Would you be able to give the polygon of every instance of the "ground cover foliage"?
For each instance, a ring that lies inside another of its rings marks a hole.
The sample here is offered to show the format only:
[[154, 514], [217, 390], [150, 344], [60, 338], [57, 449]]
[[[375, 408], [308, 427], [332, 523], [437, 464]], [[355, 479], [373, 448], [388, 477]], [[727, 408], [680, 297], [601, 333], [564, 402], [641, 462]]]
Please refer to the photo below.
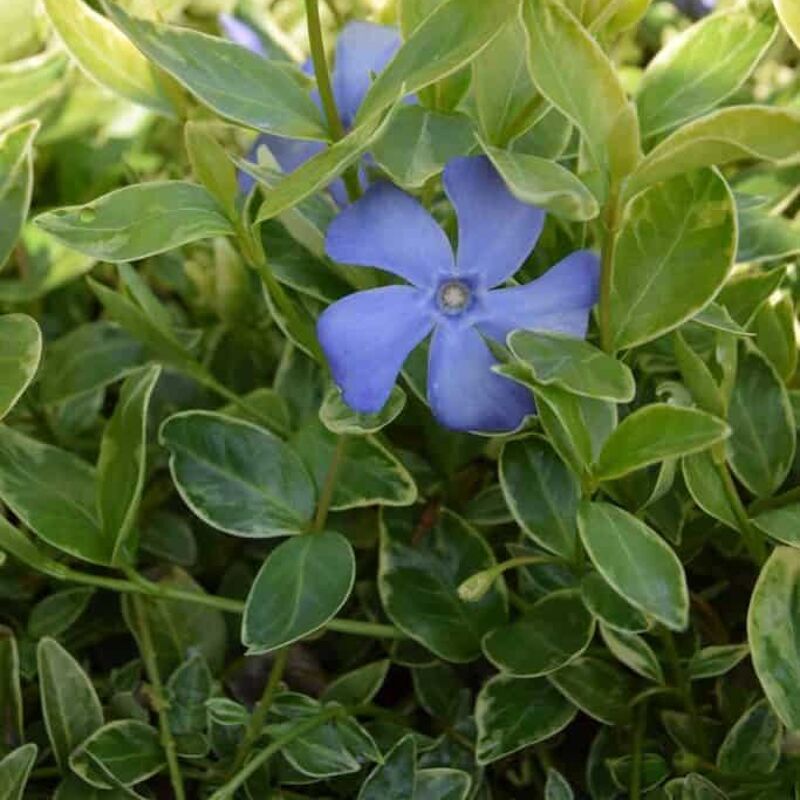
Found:
[[184, 0], [4, 0], [0, 5], [0, 781], [0, 799], [208, 798], [509, 799], [791, 800], [800, 796], [800, 498], [798, 487], [797, 256], [800, 251], [800, 14], [796, 0], [728, 0], [672, 3], [638, 0]]

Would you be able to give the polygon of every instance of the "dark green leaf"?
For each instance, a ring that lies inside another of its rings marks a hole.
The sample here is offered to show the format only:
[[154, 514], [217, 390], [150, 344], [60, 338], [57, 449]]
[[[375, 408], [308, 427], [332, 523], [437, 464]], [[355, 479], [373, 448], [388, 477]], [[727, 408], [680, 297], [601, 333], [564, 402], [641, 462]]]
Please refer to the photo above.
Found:
[[623, 597], [613, 590], [602, 576], [595, 572], [591, 572], [582, 578], [581, 587], [583, 599], [589, 609], [602, 623], [608, 627], [622, 632], [635, 633], [646, 631], [649, 627], [648, 621], [644, 614], [626, 601]]
[[400, 387], [394, 387], [386, 404], [382, 410], [376, 414], [363, 414], [353, 411], [342, 399], [340, 390], [336, 387], [332, 387], [325, 396], [319, 412], [320, 419], [328, 430], [337, 435], [363, 435], [376, 433], [396, 419], [403, 410], [406, 404], [406, 394]]
[[664, 683], [663, 673], [657, 657], [645, 640], [640, 636], [634, 633], [619, 631], [601, 624], [600, 631], [604, 642], [614, 657], [630, 669], [648, 680], [658, 683]]
[[30, 743], [18, 748], [0, 760], [0, 800], [22, 800], [27, 782], [34, 765], [38, 752], [38, 745]]
[[689, 676], [692, 680], [697, 680], [718, 677], [727, 673], [749, 656], [749, 647], [745, 644], [734, 644], [732, 645], [713, 645], [697, 651], [690, 660], [687, 669]]
[[40, 362], [42, 347], [42, 336], [38, 324], [30, 317], [23, 314], [0, 315], [0, 420], [14, 406], [35, 376]]
[[23, 733], [23, 701], [21, 689], [19, 654], [16, 638], [13, 631], [4, 625], [0, 625], [0, 740], [4, 745], [7, 740], [22, 739]]
[[47, 596], [34, 606], [28, 619], [27, 632], [32, 639], [39, 639], [46, 636], [57, 637], [69, 629], [85, 611], [94, 593], [94, 589], [86, 587], [80, 587], [61, 590]]
[[784, 544], [796, 547], [800, 546], [800, 503], [794, 503], [789, 505], [759, 514], [752, 521], [754, 525], [773, 539]]
[[382, 686], [390, 666], [391, 661], [384, 659], [363, 666], [339, 676], [326, 687], [320, 698], [325, 702], [338, 702], [347, 706], [361, 705], [371, 702]]
[[416, 800], [416, 746], [413, 736], [409, 735], [401, 739], [366, 779], [358, 795], [358, 800], [408, 800], [412, 798]]
[[783, 733], [780, 721], [771, 709], [766, 701], [761, 701], [747, 710], [731, 729], [722, 744], [717, 756], [717, 765], [724, 772], [734, 775], [770, 774], [780, 762]]
[[18, 240], [27, 216], [33, 191], [33, 158], [32, 154], [33, 142], [39, 129], [38, 121], [25, 123], [9, 130], [0, 135], [0, 220], [0, 270], [4, 266]]

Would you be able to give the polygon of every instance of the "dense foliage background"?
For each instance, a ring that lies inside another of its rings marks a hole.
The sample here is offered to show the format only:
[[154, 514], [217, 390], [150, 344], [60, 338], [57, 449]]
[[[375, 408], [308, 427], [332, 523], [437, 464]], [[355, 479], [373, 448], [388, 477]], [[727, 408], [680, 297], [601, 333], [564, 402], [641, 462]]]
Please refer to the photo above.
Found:
[[[800, 518], [796, 301], [800, 170], [800, 8], [796, 0], [664, 3], [636, 0], [252, 0], [1, 0], [0, 22], [0, 502], [0, 800], [162, 797], [454, 800], [499, 798], [700, 800], [800, 798]], [[368, 180], [386, 179], [419, 198], [455, 240], [455, 215], [442, 189], [442, 171], [453, 157], [486, 154], [515, 197], [549, 212], [538, 246], [513, 281], [524, 286], [574, 250], [592, 248], [603, 262], [600, 297], [586, 341], [529, 330], [492, 345], [501, 372], [534, 392], [539, 414], [513, 434], [494, 436], [447, 431], [425, 403], [425, 347], [415, 349], [383, 412], [364, 416], [349, 409], [332, 383], [314, 328], [322, 309], [351, 292], [392, 282], [383, 272], [334, 263], [325, 253], [324, 232], [339, 210], [326, 187], [343, 174], [353, 200]], [[338, 34], [353, 19], [397, 26], [405, 42], [347, 124], [325, 89]], [[326, 143], [295, 172], [282, 176], [267, 147], [251, 148], [258, 133]], [[255, 32], [250, 51], [229, 41], [232, 12]]]

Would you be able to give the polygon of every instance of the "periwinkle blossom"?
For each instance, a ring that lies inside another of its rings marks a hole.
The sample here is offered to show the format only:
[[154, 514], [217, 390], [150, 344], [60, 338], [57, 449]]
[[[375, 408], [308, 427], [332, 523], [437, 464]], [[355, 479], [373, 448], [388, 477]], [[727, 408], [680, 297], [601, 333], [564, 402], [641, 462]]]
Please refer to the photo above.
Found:
[[[382, 71], [400, 47], [401, 37], [396, 28], [362, 21], [351, 21], [344, 26], [337, 39], [331, 81], [334, 96], [342, 123], [347, 132], [352, 128], [356, 115], [375, 76]], [[263, 133], [257, 139], [249, 155], [253, 161], [260, 146], [266, 145], [284, 173], [290, 173], [327, 147], [324, 142], [297, 140]], [[220, 15], [220, 25], [227, 38], [265, 57], [267, 53], [257, 33], [243, 21], [228, 15]], [[340, 207], [348, 202], [343, 182], [339, 179], [329, 189]], [[253, 186], [253, 178], [243, 174], [239, 183], [245, 192]], [[310, 59], [301, 68], [309, 75], [313, 75], [313, 65]], [[315, 91], [312, 96], [316, 103], [320, 105], [319, 94]]]
[[711, 13], [717, 4], [717, 0], [673, 0], [673, 4], [686, 15], [693, 19], [699, 19]]
[[599, 262], [590, 251], [575, 251], [539, 278], [523, 286], [498, 288], [519, 270], [536, 243], [544, 224], [545, 212], [515, 199], [485, 156], [451, 160], [444, 171], [444, 187], [458, 218], [458, 245], [456, 254], [443, 230], [417, 200], [387, 182], [373, 185], [361, 199], [344, 210], [329, 227], [326, 243], [327, 254], [340, 263], [381, 268], [409, 282], [354, 293], [332, 304], [318, 319], [318, 337], [345, 402], [358, 413], [377, 413], [385, 404], [409, 353], [433, 332], [429, 355], [427, 396], [435, 417], [445, 426], [454, 430], [496, 432], [515, 430], [534, 409], [532, 395], [525, 387], [491, 370], [498, 361], [483, 337], [502, 343], [514, 329], [544, 330], [585, 337], [591, 309], [598, 297]]

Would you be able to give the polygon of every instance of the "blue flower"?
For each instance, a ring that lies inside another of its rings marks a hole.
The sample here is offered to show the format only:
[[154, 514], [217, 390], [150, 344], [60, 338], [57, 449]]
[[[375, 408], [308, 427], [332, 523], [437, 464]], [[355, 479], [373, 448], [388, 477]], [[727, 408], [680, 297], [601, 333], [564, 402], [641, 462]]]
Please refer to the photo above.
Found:
[[673, 0], [673, 4], [681, 11], [688, 16], [694, 19], [699, 19], [711, 13], [716, 6], [717, 0]]
[[[382, 71], [400, 47], [401, 37], [396, 28], [360, 21], [352, 21], [343, 28], [336, 43], [334, 67], [331, 77], [332, 87], [342, 123], [347, 131], [352, 127], [359, 108], [376, 74]], [[324, 149], [327, 145], [322, 142], [295, 140], [263, 133], [256, 141], [249, 155], [250, 160], [255, 160], [258, 148], [263, 145], [267, 146], [284, 173], [290, 173]], [[259, 36], [245, 23], [233, 17], [221, 15], [220, 26], [229, 39], [261, 55], [267, 56]], [[342, 181], [338, 181], [329, 188], [340, 207], [347, 204], [347, 196]], [[243, 191], [249, 191], [254, 179], [242, 174], [240, 184]], [[313, 75], [313, 66], [310, 60], [303, 65], [303, 72]], [[319, 94], [315, 92], [313, 96], [319, 106]]]
[[376, 413], [385, 404], [407, 355], [433, 332], [429, 356], [427, 396], [435, 417], [445, 426], [455, 430], [496, 432], [514, 430], [534, 408], [530, 391], [490, 369], [497, 361], [483, 337], [502, 343], [513, 329], [540, 329], [585, 337], [590, 312], [598, 297], [599, 262], [592, 252], [576, 251], [529, 285], [497, 289], [521, 267], [536, 243], [544, 223], [545, 212], [514, 199], [486, 157], [469, 157], [452, 160], [444, 171], [444, 187], [457, 213], [459, 242], [456, 256], [444, 231], [415, 199], [388, 183], [377, 184], [336, 218], [328, 230], [326, 248], [330, 257], [341, 263], [382, 268], [408, 281], [409, 285], [394, 285], [355, 293], [331, 305], [318, 320], [318, 337], [345, 402], [358, 413]]

